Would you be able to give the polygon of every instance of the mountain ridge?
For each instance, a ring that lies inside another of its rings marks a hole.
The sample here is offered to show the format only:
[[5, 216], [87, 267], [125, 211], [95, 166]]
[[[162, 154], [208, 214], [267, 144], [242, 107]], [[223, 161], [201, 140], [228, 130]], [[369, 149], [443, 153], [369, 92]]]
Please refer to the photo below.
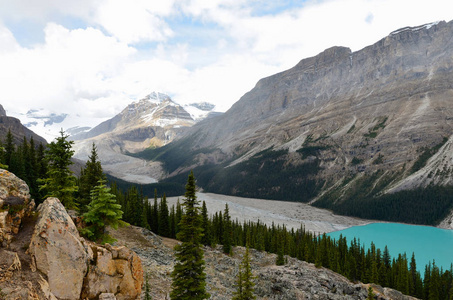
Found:
[[14, 144], [19, 145], [23, 143], [24, 136], [28, 141], [32, 136], [36, 145], [40, 143], [46, 146], [47, 142], [43, 137], [38, 135], [23, 125], [19, 119], [7, 115], [5, 110], [0, 103], [0, 137], [2, 141], [5, 141], [7, 135], [9, 130], [11, 131], [13, 138]]
[[[199, 172], [199, 183], [206, 191], [259, 198], [272, 196], [281, 199], [316, 203], [318, 201], [331, 208], [355, 198], [376, 198], [390, 192], [399, 182], [406, 181], [406, 191], [424, 187], [409, 179], [416, 170], [412, 166], [419, 163], [422, 168], [432, 165], [430, 161], [447, 155], [453, 130], [453, 108], [449, 101], [453, 96], [452, 76], [453, 72], [453, 22], [442, 21], [424, 25], [396, 30], [372, 45], [354, 52], [345, 47], [332, 47], [313, 57], [303, 59], [291, 69], [263, 78], [222, 116], [198, 123], [172, 143], [160, 149], [148, 150], [142, 157], [161, 161], [166, 165], [170, 180], [180, 180], [189, 169]], [[443, 173], [436, 167], [428, 172], [426, 185], [442, 183], [453, 171], [450, 163], [437, 166], [447, 166]], [[430, 152], [429, 156], [422, 159], [424, 152]], [[291, 195], [282, 192], [291, 188]], [[440, 146], [446, 138], [445, 148]]]
[[75, 157], [82, 160], [86, 160], [90, 154], [93, 143], [97, 146], [99, 158], [103, 163], [104, 170], [115, 177], [125, 180], [143, 184], [153, 183], [162, 177], [164, 173], [159, 162], [148, 162], [125, 155], [127, 153], [134, 153], [150, 147], [160, 147], [170, 142], [198, 121], [210, 117], [214, 105], [203, 111], [197, 108], [193, 108], [190, 113], [182, 106], [174, 102], [168, 95], [157, 92], [153, 92], [145, 97], [128, 105], [119, 113], [112, 118], [103, 122], [97, 126], [86, 132], [80, 132], [70, 137], [74, 142]]

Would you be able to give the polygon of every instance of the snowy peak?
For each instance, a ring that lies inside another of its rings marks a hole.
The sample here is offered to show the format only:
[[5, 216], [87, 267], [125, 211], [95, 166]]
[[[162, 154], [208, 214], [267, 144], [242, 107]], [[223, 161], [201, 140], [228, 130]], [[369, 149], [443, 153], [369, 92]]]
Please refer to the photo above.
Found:
[[148, 101], [159, 103], [171, 98], [169, 96], [163, 93], [157, 92], [152, 92], [143, 99], [141, 100], [150, 100]]
[[190, 106], [191, 106], [203, 111], [213, 111], [213, 110], [215, 107], [215, 105], [207, 102], [200, 102], [198, 103], [192, 103], [187, 105]]
[[194, 120], [188, 112], [184, 110], [184, 108], [171, 100], [171, 98], [164, 94], [155, 92], [136, 102], [130, 104], [120, 113], [121, 117], [121, 122], [123, 125], [134, 126], [140, 125], [165, 127], [170, 126], [191, 126], [194, 124]]
[[198, 122], [204, 119], [217, 115], [222, 113], [216, 112], [214, 111], [215, 105], [212, 104], [207, 102], [200, 102], [198, 103], [193, 103], [185, 105], [184, 104], [184, 109], [188, 112], [195, 121]]

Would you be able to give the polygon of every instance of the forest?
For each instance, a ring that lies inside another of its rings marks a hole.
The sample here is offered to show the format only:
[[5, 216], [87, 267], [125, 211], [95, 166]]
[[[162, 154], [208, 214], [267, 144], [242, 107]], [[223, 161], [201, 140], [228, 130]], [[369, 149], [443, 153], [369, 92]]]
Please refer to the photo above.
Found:
[[[409, 258], [406, 253], [391, 258], [388, 248], [379, 249], [372, 245], [362, 245], [359, 240], [348, 241], [342, 236], [337, 241], [325, 235], [317, 236], [300, 228], [296, 230], [273, 224], [269, 226], [260, 222], [240, 222], [231, 219], [227, 204], [225, 210], [209, 214], [205, 203], [200, 204], [201, 243], [209, 248], [221, 244], [226, 255], [231, 254], [235, 246], [247, 246], [258, 250], [277, 254], [276, 264], [285, 264], [285, 255], [312, 263], [319, 267], [325, 267], [343, 275], [355, 282], [376, 283], [422, 299], [453, 299], [453, 266], [448, 270], [437, 267], [434, 261], [424, 267], [424, 277], [417, 270], [416, 258], [413, 254]], [[154, 190], [154, 198], [150, 201], [141, 188], [133, 185], [125, 187], [112, 182], [105, 186], [105, 178], [94, 144], [89, 158], [79, 177], [75, 177], [68, 169], [73, 152], [71, 148], [72, 143], [62, 131], [61, 136], [46, 147], [34, 144], [33, 140], [24, 140], [21, 145], [13, 145], [10, 133], [1, 145], [2, 149], [0, 159], [1, 166], [10, 170], [29, 184], [32, 196], [39, 203], [47, 196], [56, 195], [66, 207], [76, 209], [88, 222], [87, 237], [103, 242], [102, 236], [96, 233], [103, 232], [96, 222], [90, 225], [90, 220], [96, 219], [98, 212], [95, 208], [101, 203], [115, 214], [115, 218], [100, 225], [117, 227], [119, 221], [146, 228], [164, 237], [177, 238], [183, 224], [181, 221], [185, 213], [184, 208], [179, 202], [175, 205], [168, 207], [165, 194]], [[406, 199], [425, 199], [430, 193], [437, 192], [429, 189], [418, 194], [407, 194]], [[429, 206], [417, 206], [417, 209], [426, 211], [427, 216], [437, 213], [429, 212]], [[357, 207], [366, 213], [366, 207], [369, 203]], [[395, 199], [389, 199], [384, 207], [394, 203]], [[448, 207], [448, 201], [440, 197], [434, 201], [444, 201]], [[390, 216], [398, 214], [397, 206]], [[273, 153], [260, 153], [268, 157]]]

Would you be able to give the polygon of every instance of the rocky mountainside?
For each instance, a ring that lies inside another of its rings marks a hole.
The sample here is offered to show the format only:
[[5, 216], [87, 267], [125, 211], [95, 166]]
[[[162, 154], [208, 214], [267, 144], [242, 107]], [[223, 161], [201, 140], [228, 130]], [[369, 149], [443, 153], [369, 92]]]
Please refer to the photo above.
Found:
[[59, 200], [55, 198], [48, 198], [35, 210], [35, 203], [30, 197], [28, 186], [13, 174], [5, 170], [0, 170], [0, 300], [50, 300], [107, 299], [130, 300], [139, 298], [142, 291], [143, 277], [142, 265], [139, 257], [127, 247], [121, 246], [99, 245], [85, 240], [80, 236], [71, 216], [67, 212]]
[[[283, 266], [275, 266], [276, 255], [250, 249], [252, 271], [255, 278], [255, 294], [258, 299], [279, 299], [283, 300], [300, 299], [366, 299], [369, 285], [360, 283], [352, 283], [344, 277], [325, 268], [317, 268], [311, 264], [288, 257], [288, 262]], [[160, 237], [145, 229], [133, 226], [110, 232], [118, 241], [118, 245], [127, 245], [138, 254], [143, 264], [144, 272], [148, 277], [152, 299], [167, 299], [171, 289], [171, 279], [169, 275], [172, 271], [175, 261], [173, 248], [177, 241]], [[232, 256], [223, 254], [221, 246], [216, 248], [204, 247], [204, 256], [206, 264], [207, 284], [207, 290], [211, 295], [211, 299], [224, 300], [231, 299], [235, 290], [234, 284], [245, 249], [241, 247], [234, 247]], [[372, 285], [376, 298], [382, 300], [386, 299], [405, 300], [415, 299], [388, 288]]]
[[21, 123], [19, 119], [13, 117], [7, 116], [6, 112], [0, 104], [0, 140], [4, 142], [9, 129], [13, 136], [13, 140], [16, 145], [23, 143], [23, 138], [26, 137], [28, 141], [32, 136], [36, 144], [43, 143], [44, 145], [48, 144], [46, 140], [40, 136], [36, 134], [23, 125]]
[[172, 141], [185, 130], [193, 125], [199, 120], [207, 118], [212, 112], [213, 106], [206, 103], [199, 106], [189, 105], [184, 107], [174, 102], [165, 94], [153, 92], [145, 98], [130, 104], [119, 114], [104, 122], [87, 132], [81, 132], [70, 137], [75, 141], [74, 149], [76, 158], [86, 161], [91, 151], [92, 143], [96, 144], [99, 156], [105, 171], [116, 177], [132, 182], [145, 183], [150, 183], [161, 177], [163, 172], [159, 163], [147, 163], [142, 160], [123, 155], [127, 153], [134, 153], [150, 147], [160, 147]]
[[394, 31], [376, 43], [356, 52], [344, 47], [332, 47], [314, 57], [304, 59], [291, 69], [260, 80], [252, 90], [247, 93], [222, 116], [202, 122], [191, 128], [181, 139], [161, 149], [148, 151], [142, 155], [149, 159], [161, 159], [172, 177], [198, 167], [198, 177], [207, 178], [199, 181], [199, 185], [212, 192], [249, 196], [315, 202], [322, 198], [325, 207], [353, 198], [359, 198], [357, 192], [368, 198], [394, 192], [435, 185], [451, 184], [452, 162], [453, 106], [453, 23], [443, 21], [416, 27], [409, 27]]

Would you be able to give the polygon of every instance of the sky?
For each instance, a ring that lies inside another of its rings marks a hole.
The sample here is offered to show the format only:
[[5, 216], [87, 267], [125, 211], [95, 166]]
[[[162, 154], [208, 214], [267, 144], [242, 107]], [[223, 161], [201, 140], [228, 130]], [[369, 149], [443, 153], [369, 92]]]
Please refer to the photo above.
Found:
[[94, 126], [118, 113], [131, 102], [142, 98], [153, 91], [165, 92], [176, 102], [182, 104], [205, 101], [215, 104], [218, 111], [225, 111], [244, 94], [253, 88], [259, 79], [289, 69], [302, 59], [315, 55], [332, 46], [346, 46], [356, 51], [383, 38], [396, 29], [407, 26], [415, 26], [442, 20], [449, 21], [453, 19], [453, 1], [449, 0], [264, 0], [94, 0], [63, 1], [58, 0], [0, 0], [0, 102], [9, 114], [20, 118], [24, 124], [29, 122], [25, 114], [33, 109], [35, 116], [67, 114], [65, 121], [54, 126], [30, 128], [48, 139], [57, 134], [60, 127], [83, 126]]

